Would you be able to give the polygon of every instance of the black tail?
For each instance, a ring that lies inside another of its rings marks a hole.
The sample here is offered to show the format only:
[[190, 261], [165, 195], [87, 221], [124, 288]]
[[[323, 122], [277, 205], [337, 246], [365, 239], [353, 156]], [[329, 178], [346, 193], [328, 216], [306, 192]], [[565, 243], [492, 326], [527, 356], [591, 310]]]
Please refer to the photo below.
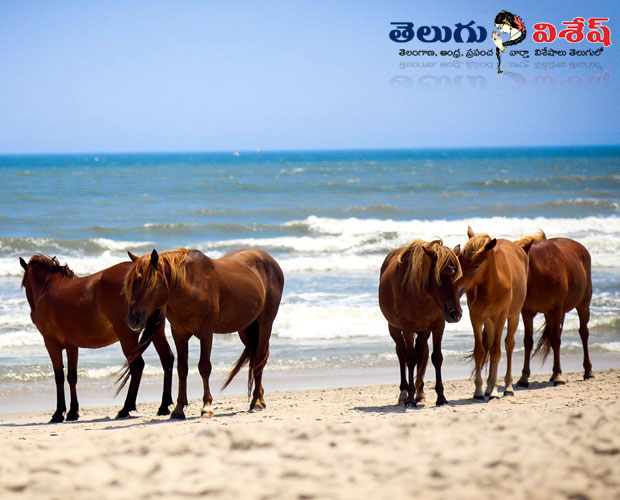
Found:
[[114, 374], [118, 377], [117, 378], [114, 384], [118, 386], [115, 392], [115, 396], [117, 396], [131, 378], [130, 365], [137, 359], [141, 357], [144, 352], [153, 341], [155, 333], [158, 332], [162, 325], [165, 321], [165, 317], [161, 310], [156, 310], [147, 320], [143, 331], [136, 349], [128, 356], [126, 361], [121, 369]]
[[254, 371], [264, 366], [266, 363], [268, 356], [268, 351], [266, 357], [261, 360], [257, 360], [256, 357], [258, 346], [258, 341], [259, 333], [257, 320], [247, 330], [248, 334], [247, 343], [241, 355], [229, 374], [226, 380], [222, 386], [222, 390], [224, 390], [238, 373], [245, 364], [249, 361], [248, 380], [248, 398], [250, 398], [254, 381]]

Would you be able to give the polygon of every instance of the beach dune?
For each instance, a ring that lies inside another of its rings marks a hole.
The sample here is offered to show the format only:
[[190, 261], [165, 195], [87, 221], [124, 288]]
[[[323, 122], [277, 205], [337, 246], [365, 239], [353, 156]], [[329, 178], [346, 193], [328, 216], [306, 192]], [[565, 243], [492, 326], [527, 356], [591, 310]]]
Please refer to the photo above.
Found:
[[359, 497], [386, 499], [419, 498], [540, 498], [603, 499], [620, 498], [620, 370], [595, 371], [595, 379], [584, 381], [581, 373], [566, 373], [567, 385], [555, 387], [543, 376], [532, 376], [530, 389], [517, 390], [515, 396], [484, 402], [472, 400], [472, 380], [445, 381], [445, 391], [450, 403], [438, 408], [431, 403], [409, 411], [395, 405], [399, 392], [396, 384], [317, 390], [272, 392], [265, 411], [248, 412], [246, 397], [218, 397], [214, 403], [214, 418], [198, 418], [201, 400], [191, 400], [187, 421], [178, 422], [155, 416], [156, 404], [140, 404], [138, 417], [114, 421], [115, 407], [83, 408], [80, 422], [47, 425], [48, 413], [0, 416], [0, 497], [4, 499], [108, 499], [187, 498], [206, 496], [212, 499], [347, 499]]

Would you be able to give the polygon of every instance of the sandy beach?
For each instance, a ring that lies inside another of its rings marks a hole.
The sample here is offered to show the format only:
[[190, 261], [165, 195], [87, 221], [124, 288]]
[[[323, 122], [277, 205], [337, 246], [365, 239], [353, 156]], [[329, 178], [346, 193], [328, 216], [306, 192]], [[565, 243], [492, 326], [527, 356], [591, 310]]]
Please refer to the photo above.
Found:
[[267, 392], [267, 410], [249, 413], [245, 396], [219, 397], [214, 401], [215, 417], [199, 419], [200, 401], [193, 398], [187, 411], [188, 419], [181, 422], [155, 416], [157, 404], [141, 404], [135, 418], [115, 421], [116, 406], [82, 408], [80, 422], [47, 425], [48, 412], [0, 416], [0, 497], [4, 499], [114, 499], [207, 497], [220, 499], [348, 499], [360, 496], [389, 499], [412, 498], [529, 498], [605, 499], [620, 498], [620, 369], [596, 371], [594, 380], [583, 381], [581, 372], [567, 373], [567, 385], [554, 387], [547, 381], [548, 375], [535, 375], [529, 389], [519, 389], [514, 396], [488, 402], [474, 401], [472, 380], [452, 380], [444, 383], [449, 405], [435, 408], [433, 383], [426, 381], [427, 404], [409, 412], [395, 405], [398, 394], [396, 384], [339, 388]]

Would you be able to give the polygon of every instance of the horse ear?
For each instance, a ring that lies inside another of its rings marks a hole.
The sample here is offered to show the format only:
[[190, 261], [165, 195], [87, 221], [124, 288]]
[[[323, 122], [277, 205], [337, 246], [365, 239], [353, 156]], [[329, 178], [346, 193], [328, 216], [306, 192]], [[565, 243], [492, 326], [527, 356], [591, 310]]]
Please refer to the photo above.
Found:
[[471, 239], [474, 235], [475, 234], [470, 226], [468, 226], [467, 233], [468, 238]]
[[153, 267], [157, 268], [158, 263], [158, 259], [159, 257], [157, 252], [154, 248], [151, 254], [151, 258], [150, 263]]
[[521, 248], [526, 252], [524, 253], [528, 254], [531, 247], [533, 243], [533, 239], [529, 239], [526, 244], [521, 245]]
[[458, 256], [459, 255], [461, 251], [460, 244], [458, 244], [458, 245], [454, 247], [453, 251], [456, 256]]
[[139, 258], [139, 257], [129, 251], [128, 250], [128, 255], [132, 262], [136, 262]]
[[435, 262], [437, 259], [437, 253], [434, 251], [424, 246], [422, 246], [423, 251], [427, 254], [426, 255], [430, 257], [433, 262]]
[[491, 240], [485, 245], [484, 250], [487, 251], [492, 249], [496, 246], [497, 240], [498, 239], [494, 238]]
[[19, 260], [22, 267], [25, 271], [28, 269], [28, 265], [24, 259], [20, 257]]

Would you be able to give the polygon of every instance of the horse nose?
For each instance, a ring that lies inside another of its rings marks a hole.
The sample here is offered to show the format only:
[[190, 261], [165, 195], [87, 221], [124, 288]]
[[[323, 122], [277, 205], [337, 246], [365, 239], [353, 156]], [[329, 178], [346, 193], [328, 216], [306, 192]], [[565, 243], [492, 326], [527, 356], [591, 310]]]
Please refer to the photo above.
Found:
[[461, 319], [462, 315], [462, 313], [456, 309], [451, 309], [449, 312], [449, 317], [452, 322], [457, 322]]
[[145, 314], [135, 313], [137, 314], [129, 314], [126, 319], [127, 324], [132, 330], [136, 331], [140, 331], [143, 329], [145, 321]]

